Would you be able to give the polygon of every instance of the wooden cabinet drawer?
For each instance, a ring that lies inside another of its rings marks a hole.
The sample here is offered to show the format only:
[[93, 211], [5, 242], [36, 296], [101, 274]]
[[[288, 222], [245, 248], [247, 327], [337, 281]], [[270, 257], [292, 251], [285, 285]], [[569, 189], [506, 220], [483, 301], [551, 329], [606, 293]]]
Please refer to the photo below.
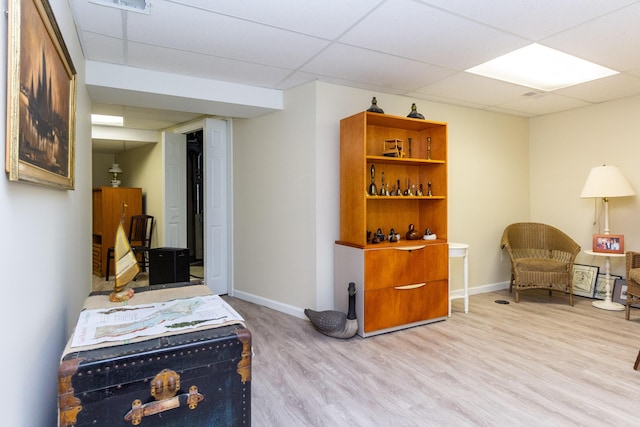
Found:
[[428, 282], [415, 287], [407, 286], [399, 286], [365, 291], [364, 300], [364, 333], [368, 332], [395, 327], [399, 325], [404, 325], [447, 316], [448, 310], [448, 281], [444, 280]]
[[410, 285], [430, 282], [437, 280], [446, 280], [448, 276], [448, 252], [446, 244], [425, 244], [418, 240], [417, 243], [381, 249], [365, 250], [365, 290], [383, 289], [400, 285]]

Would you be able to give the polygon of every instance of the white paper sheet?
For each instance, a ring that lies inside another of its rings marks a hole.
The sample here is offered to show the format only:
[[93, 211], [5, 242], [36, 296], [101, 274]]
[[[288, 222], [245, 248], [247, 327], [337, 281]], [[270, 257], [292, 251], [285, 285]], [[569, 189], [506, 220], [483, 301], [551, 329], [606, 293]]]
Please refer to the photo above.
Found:
[[112, 341], [126, 341], [137, 337], [148, 336], [189, 329], [238, 321], [245, 321], [236, 311], [217, 295], [207, 295], [185, 299], [181, 299], [158, 303], [121, 306], [109, 308], [86, 310], [82, 311], [78, 320], [71, 347], [78, 347], [97, 344]]

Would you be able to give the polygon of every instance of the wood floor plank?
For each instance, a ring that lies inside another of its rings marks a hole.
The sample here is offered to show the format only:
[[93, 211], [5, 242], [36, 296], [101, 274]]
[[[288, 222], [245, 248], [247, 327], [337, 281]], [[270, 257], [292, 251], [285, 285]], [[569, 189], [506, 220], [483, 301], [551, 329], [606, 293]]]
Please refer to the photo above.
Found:
[[[453, 315], [445, 321], [364, 339], [357, 337], [347, 340], [334, 339], [318, 333], [308, 321], [232, 297], [224, 297], [244, 317], [253, 337], [254, 356], [252, 366], [252, 426], [258, 426], [517, 426], [548, 425], [559, 426], [630, 426], [639, 424], [627, 411], [635, 405], [640, 391], [640, 372], [632, 369], [640, 346], [640, 310], [632, 310], [631, 321], [624, 321], [624, 312], [612, 312], [593, 308], [589, 298], [574, 297], [575, 306], [568, 306], [568, 296], [543, 292], [522, 293], [519, 304], [506, 290], [471, 296], [469, 313], [463, 313], [463, 300], [453, 300]], [[507, 305], [495, 304], [498, 299], [512, 301]]]

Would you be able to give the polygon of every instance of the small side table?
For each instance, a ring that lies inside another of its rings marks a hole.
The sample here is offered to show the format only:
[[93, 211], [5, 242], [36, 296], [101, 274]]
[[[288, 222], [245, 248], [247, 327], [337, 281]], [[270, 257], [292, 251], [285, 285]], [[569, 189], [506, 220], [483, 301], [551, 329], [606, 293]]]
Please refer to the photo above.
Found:
[[614, 311], [621, 311], [625, 309], [625, 306], [619, 303], [612, 301], [610, 266], [610, 257], [625, 257], [625, 254], [607, 253], [585, 250], [584, 252], [589, 255], [605, 257], [605, 282], [606, 284], [605, 291], [606, 289], [605, 300], [592, 301], [592, 305], [597, 308]]
[[[469, 302], [468, 293], [468, 251], [469, 245], [462, 243], [449, 243], [449, 258], [462, 257], [463, 259], [463, 266], [464, 288], [464, 295], [460, 296], [452, 297], [450, 287], [449, 290], [448, 316], [451, 317], [451, 301], [454, 299], [464, 298], [464, 312], [468, 313]], [[450, 263], [449, 265], [449, 272], [450, 270]]]

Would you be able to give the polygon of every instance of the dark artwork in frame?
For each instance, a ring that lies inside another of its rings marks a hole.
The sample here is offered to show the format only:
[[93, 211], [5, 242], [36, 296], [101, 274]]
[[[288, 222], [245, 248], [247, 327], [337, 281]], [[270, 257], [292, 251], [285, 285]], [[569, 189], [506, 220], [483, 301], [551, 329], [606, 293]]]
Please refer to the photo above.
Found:
[[47, 0], [8, 0], [8, 34], [7, 112], [6, 157], [5, 167], [9, 180], [27, 182], [64, 190], [74, 190], [76, 90], [76, 72], [49, 3]]

